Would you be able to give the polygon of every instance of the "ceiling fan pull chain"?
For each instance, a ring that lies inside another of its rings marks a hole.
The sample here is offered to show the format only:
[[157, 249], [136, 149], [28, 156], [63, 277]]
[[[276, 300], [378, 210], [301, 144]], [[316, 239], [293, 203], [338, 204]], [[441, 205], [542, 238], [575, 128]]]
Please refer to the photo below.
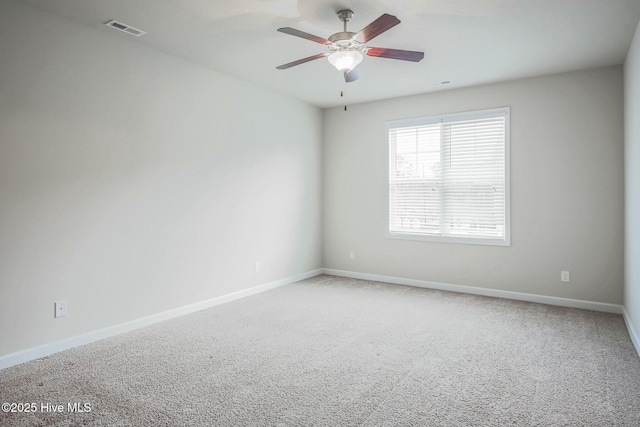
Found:
[[[342, 92], [341, 90], [340, 96], [344, 98], [346, 98], [346, 84], [345, 87]], [[345, 111], [347, 111], [347, 106], [345, 101], [344, 110]]]

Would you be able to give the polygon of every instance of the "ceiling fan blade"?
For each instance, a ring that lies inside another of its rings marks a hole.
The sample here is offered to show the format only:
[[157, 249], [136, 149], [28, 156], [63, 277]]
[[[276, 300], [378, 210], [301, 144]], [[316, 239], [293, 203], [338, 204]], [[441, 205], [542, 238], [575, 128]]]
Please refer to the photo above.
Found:
[[276, 68], [280, 70], [286, 69], [308, 62], [328, 56], [328, 53], [323, 53], [297, 60], [289, 63], [278, 66]]
[[313, 41], [321, 44], [326, 45], [330, 44], [329, 40], [316, 36], [305, 32], [288, 27], [281, 27], [277, 31], [287, 34], [299, 37]]
[[372, 47], [367, 49], [367, 55], [369, 56], [387, 58], [392, 59], [409, 61], [414, 62], [418, 62], [424, 58], [424, 52], [413, 51], [394, 49], [380, 48]]
[[348, 82], [353, 82], [359, 79], [359, 73], [357, 67], [349, 72], [344, 74], [345, 82], [350, 83]]
[[359, 39], [362, 43], [366, 43], [372, 39], [393, 27], [401, 22], [398, 18], [392, 15], [387, 14], [383, 14], [378, 18], [367, 26], [353, 37]]

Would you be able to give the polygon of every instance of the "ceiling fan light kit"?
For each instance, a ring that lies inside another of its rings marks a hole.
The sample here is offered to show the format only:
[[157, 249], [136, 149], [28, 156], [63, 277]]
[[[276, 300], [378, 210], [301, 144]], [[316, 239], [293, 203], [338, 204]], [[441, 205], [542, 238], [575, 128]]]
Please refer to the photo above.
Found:
[[332, 53], [328, 56], [328, 61], [339, 71], [345, 74], [351, 71], [363, 60], [363, 56], [360, 52], [356, 51], [344, 51], [336, 51]]
[[357, 33], [347, 31], [347, 24], [352, 18], [354, 13], [350, 10], [346, 9], [338, 12], [338, 17], [343, 23], [343, 31], [332, 35], [326, 39], [288, 27], [279, 28], [278, 31], [310, 40], [328, 47], [330, 53], [323, 53], [281, 65], [275, 68], [282, 70], [317, 59], [327, 57], [329, 63], [342, 73], [346, 82], [351, 82], [358, 79], [358, 74], [355, 69], [364, 60], [364, 55], [415, 62], [422, 60], [424, 56], [423, 52], [371, 47], [364, 46], [367, 42], [401, 22], [397, 17], [388, 14], [384, 14]]

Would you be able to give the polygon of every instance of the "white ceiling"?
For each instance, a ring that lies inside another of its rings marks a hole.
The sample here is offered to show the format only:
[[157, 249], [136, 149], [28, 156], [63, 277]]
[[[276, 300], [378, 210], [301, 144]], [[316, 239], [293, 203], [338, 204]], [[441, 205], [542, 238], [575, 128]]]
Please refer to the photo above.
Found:
[[[395, 15], [403, 22], [369, 42], [368, 46], [424, 51], [426, 56], [419, 64], [366, 56], [359, 68], [360, 80], [347, 85], [347, 103], [355, 103], [433, 91], [622, 63], [640, 16], [640, 0], [234, 0], [21, 0], [43, 9], [132, 42], [143, 44], [203, 66], [276, 90], [320, 107], [341, 106], [340, 91], [346, 87], [341, 75], [324, 58], [285, 70], [276, 70], [275, 66], [326, 51], [326, 47], [310, 41], [277, 32], [276, 28], [289, 26], [324, 38], [343, 29], [336, 15], [337, 10], [348, 8], [356, 12], [348, 30], [356, 32], [384, 13]], [[148, 32], [145, 36], [137, 38], [102, 25], [113, 18]], [[446, 80], [453, 82], [445, 86], [435, 85]]]

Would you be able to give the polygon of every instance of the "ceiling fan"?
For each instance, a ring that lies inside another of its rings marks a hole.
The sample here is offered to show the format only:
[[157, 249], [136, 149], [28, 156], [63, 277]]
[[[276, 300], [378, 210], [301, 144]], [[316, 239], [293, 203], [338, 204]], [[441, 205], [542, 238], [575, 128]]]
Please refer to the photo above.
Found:
[[329, 52], [322, 53], [281, 65], [275, 68], [282, 70], [321, 58], [328, 57], [328, 61], [343, 74], [346, 82], [353, 82], [359, 78], [356, 67], [364, 58], [363, 54], [374, 57], [378, 57], [415, 62], [422, 60], [424, 56], [424, 52], [364, 46], [366, 43], [401, 22], [397, 17], [387, 14], [382, 15], [357, 33], [347, 31], [347, 23], [353, 18], [353, 11], [346, 9], [338, 11], [337, 16], [344, 25], [343, 31], [333, 34], [327, 39], [288, 27], [280, 28], [276, 31], [310, 40], [328, 47]]

